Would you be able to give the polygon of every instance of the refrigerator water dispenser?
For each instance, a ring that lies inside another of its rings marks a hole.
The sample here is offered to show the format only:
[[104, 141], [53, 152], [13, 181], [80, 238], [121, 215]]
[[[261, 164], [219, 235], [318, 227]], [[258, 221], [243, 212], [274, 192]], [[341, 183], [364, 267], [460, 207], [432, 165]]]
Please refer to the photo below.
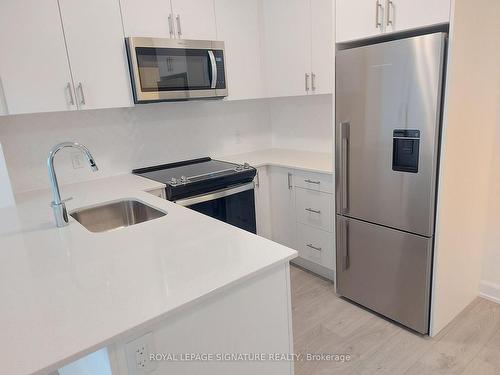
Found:
[[393, 131], [393, 154], [392, 169], [395, 171], [414, 173], [418, 173], [419, 156], [420, 130], [397, 130], [399, 129]]

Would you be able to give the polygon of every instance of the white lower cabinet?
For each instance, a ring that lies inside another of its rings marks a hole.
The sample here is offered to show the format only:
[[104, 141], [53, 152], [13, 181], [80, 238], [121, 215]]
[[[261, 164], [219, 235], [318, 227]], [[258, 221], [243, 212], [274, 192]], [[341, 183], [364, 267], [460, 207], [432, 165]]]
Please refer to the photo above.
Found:
[[257, 228], [267, 225], [265, 218], [266, 213], [261, 205], [263, 201], [270, 207], [271, 215], [270, 231], [270, 239], [297, 250], [300, 255], [293, 262], [325, 277], [333, 279], [335, 266], [334, 215], [333, 175], [314, 173], [298, 170], [274, 167], [268, 167], [266, 178], [269, 184], [269, 199], [265, 200], [260, 194], [266, 194], [262, 189], [256, 196], [261, 203], [257, 202]]
[[297, 251], [299, 252], [299, 256], [309, 261], [313, 262], [330, 269], [333, 269], [334, 265], [334, 238], [333, 233], [329, 232], [306, 225], [298, 223], [297, 226]]
[[333, 232], [334, 215], [333, 210], [333, 198], [332, 194], [324, 193], [308, 189], [296, 188], [295, 196], [296, 200], [296, 216], [297, 222], [303, 224], [318, 228], [326, 231]]
[[270, 194], [271, 218], [272, 240], [295, 249], [296, 228], [295, 209], [295, 192], [293, 186], [293, 174], [291, 170], [281, 168], [271, 167], [269, 170]]
[[257, 235], [270, 239], [272, 238], [271, 225], [270, 189], [270, 184], [268, 172], [268, 168], [265, 166], [257, 168], [257, 174], [254, 180], [255, 188], [254, 190], [255, 194], [256, 221], [257, 229]]

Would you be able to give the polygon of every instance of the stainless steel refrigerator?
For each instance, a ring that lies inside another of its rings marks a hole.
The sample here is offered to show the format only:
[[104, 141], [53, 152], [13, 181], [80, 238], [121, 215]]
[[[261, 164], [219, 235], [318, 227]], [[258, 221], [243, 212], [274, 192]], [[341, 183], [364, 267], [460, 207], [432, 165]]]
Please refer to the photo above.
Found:
[[444, 32], [431, 34], [337, 51], [336, 62], [336, 160], [337, 290], [340, 295], [421, 333], [428, 333], [429, 323], [432, 263], [442, 91], [447, 36]]

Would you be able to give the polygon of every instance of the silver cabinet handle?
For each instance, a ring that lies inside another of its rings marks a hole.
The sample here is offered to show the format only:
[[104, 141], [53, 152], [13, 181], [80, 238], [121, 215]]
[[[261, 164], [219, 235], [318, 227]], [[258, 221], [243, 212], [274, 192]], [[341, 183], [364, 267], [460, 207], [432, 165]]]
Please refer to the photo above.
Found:
[[394, 9], [394, 2], [391, 0], [387, 0], [386, 6], [387, 10], [387, 18], [386, 25], [389, 26], [393, 25], [393, 20], [394, 12], [392, 12], [392, 17], [391, 14], [391, 9], [395, 10]]
[[174, 37], [174, 33], [173, 18], [172, 14], [171, 13], [168, 17], [168, 19], [169, 33], [171, 38]]
[[67, 85], [67, 89], [69, 93], [69, 104], [73, 106], [75, 105], [75, 101], [74, 99], [72, 86], [70, 82], [68, 82]]
[[317, 181], [309, 179], [305, 179], [304, 182], [313, 184], [317, 184], [317, 185], [321, 184], [321, 181]]
[[306, 246], [314, 250], [318, 251], [322, 251], [322, 248], [321, 247], [317, 247], [312, 244], [307, 244]]
[[288, 189], [291, 190], [292, 188], [292, 174], [290, 173], [288, 173]]
[[181, 24], [180, 16], [179, 13], [176, 17], [177, 27], [177, 32], [180, 39], [182, 35]]
[[316, 89], [316, 75], [315, 73], [311, 73], [311, 85], [312, 91], [315, 91]]
[[80, 104], [85, 105], [86, 103], [83, 87], [82, 83], [80, 82], [78, 85], [78, 89], [80, 92], [81, 97], [80, 100]]
[[317, 214], [321, 214], [321, 210], [315, 210], [311, 208], [305, 208], [305, 212], [306, 211]]
[[342, 203], [341, 212], [343, 213], [347, 212], [349, 205], [348, 201], [349, 199], [348, 191], [349, 187], [348, 181], [349, 179], [349, 152], [350, 130], [350, 122], [344, 122], [340, 124], [341, 151], [340, 149], [341, 163], [341, 171], [342, 187], [341, 191]]
[[309, 80], [310, 76], [309, 73], [305, 73], [305, 89], [308, 93], [309, 89]]
[[[383, 14], [383, 8], [381, 3], [380, 0], [377, 0], [376, 3], [376, 18], [375, 27], [377, 28], [382, 27], [382, 23], [383, 23], [380, 19], [380, 14]], [[382, 9], [382, 13], [380, 12]]]

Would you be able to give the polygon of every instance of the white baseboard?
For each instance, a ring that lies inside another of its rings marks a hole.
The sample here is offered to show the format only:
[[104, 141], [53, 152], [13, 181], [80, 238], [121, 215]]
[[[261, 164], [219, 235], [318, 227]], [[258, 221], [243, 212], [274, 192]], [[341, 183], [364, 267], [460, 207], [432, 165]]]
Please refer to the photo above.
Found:
[[484, 298], [497, 303], [500, 304], [500, 285], [486, 281], [481, 281], [480, 284], [480, 288], [479, 295]]

